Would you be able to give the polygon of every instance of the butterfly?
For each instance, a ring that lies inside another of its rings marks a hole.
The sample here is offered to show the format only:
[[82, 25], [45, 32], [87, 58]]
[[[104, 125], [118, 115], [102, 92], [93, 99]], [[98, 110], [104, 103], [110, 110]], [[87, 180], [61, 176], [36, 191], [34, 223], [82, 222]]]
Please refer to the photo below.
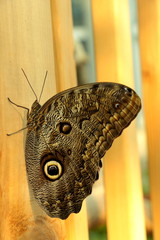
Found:
[[28, 113], [27, 120], [27, 133], [25, 147], [25, 155], [27, 175], [29, 183], [33, 191], [35, 198], [43, 210], [51, 217], [65, 219], [72, 213], [78, 213], [81, 208], [83, 200], [92, 192], [92, 187], [94, 183], [99, 177], [99, 171], [102, 166], [102, 158], [111, 146], [114, 139], [118, 137], [137, 115], [141, 108], [141, 100], [134, 90], [126, 86], [116, 83], [102, 82], [100, 83], [93, 83], [75, 87], [61, 92], [51, 97], [42, 107], [37, 99], [32, 105], [31, 109]]

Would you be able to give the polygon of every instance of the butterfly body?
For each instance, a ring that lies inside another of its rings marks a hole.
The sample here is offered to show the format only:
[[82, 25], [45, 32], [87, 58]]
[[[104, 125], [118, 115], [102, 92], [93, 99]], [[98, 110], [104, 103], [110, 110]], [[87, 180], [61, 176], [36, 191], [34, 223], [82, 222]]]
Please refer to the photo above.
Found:
[[72, 213], [76, 213], [80, 211], [83, 200], [91, 193], [93, 184], [98, 178], [99, 171], [102, 166], [101, 159], [112, 144], [113, 140], [120, 135], [124, 128], [128, 126], [138, 113], [141, 107], [141, 101], [137, 94], [131, 89], [123, 85], [114, 83], [94, 83], [69, 89], [58, 94], [49, 99], [42, 107], [37, 100], [33, 103], [31, 110], [29, 114], [27, 123], [28, 129], [26, 140], [25, 154], [28, 179], [33, 191], [35, 197], [41, 206], [49, 216], [65, 219]]

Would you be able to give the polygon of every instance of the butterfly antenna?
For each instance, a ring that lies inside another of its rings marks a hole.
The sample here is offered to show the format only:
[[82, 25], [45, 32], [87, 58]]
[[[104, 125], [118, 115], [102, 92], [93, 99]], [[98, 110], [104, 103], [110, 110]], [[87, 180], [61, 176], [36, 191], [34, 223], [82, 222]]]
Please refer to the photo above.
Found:
[[20, 132], [28, 128], [28, 126], [25, 127], [15, 132], [7, 134], [7, 136], [11, 136]]
[[44, 78], [43, 84], [39, 98], [39, 102], [38, 100], [39, 103], [43, 92], [46, 80], [48, 72], [47, 70]]
[[21, 69], [22, 71], [31, 89], [36, 98], [37, 102], [38, 100], [37, 96], [30, 82], [29, 81], [29, 80], [24, 70], [23, 69], [22, 67]]

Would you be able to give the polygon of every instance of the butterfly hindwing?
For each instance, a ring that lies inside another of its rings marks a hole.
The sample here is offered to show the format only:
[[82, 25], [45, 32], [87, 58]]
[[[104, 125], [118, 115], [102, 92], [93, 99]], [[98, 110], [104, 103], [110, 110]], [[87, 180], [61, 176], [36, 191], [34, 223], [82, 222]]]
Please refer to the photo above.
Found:
[[65, 219], [73, 212], [77, 213], [81, 210], [82, 201], [91, 193], [93, 184], [98, 179], [98, 175], [101, 165], [102, 167], [101, 159], [104, 155], [107, 149], [111, 146], [114, 139], [120, 135], [124, 128], [126, 128], [138, 113], [141, 107], [141, 101], [137, 94], [131, 89], [123, 85], [114, 83], [95, 83], [73, 88], [60, 93], [51, 98], [41, 107], [37, 101], [33, 104], [28, 119], [28, 129], [25, 152], [26, 158], [26, 163], [28, 178], [36, 199], [49, 216]]

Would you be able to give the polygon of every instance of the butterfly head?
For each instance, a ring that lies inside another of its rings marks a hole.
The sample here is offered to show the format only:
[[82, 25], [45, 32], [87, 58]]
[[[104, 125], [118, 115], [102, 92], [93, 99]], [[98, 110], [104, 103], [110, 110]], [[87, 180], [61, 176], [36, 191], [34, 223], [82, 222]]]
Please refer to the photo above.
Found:
[[31, 109], [30, 114], [34, 112], [34, 113], [38, 111], [39, 110], [41, 106], [37, 100], [36, 99], [32, 105]]
[[32, 105], [31, 109], [27, 117], [27, 124], [28, 128], [31, 124], [32, 127], [35, 120], [38, 116], [38, 112], [41, 107], [41, 106], [37, 100], [36, 99]]

